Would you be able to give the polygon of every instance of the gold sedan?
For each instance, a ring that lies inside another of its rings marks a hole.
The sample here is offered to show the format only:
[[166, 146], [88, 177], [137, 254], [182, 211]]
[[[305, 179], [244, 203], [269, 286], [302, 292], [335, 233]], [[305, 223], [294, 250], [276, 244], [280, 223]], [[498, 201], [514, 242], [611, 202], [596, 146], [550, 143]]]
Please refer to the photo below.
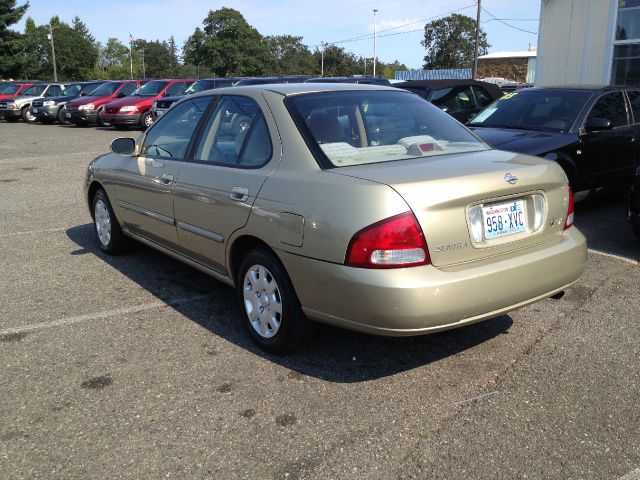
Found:
[[249, 333], [263, 349], [282, 353], [297, 347], [310, 333], [313, 320], [381, 335], [420, 335], [480, 321], [562, 292], [582, 275], [587, 255], [585, 238], [573, 225], [573, 196], [564, 173], [556, 163], [524, 155], [493, 150], [462, 125], [426, 101], [406, 91], [380, 86], [337, 84], [290, 84], [224, 88], [186, 97], [136, 140], [125, 138], [114, 140], [111, 152], [95, 159], [88, 167], [84, 189], [100, 248], [109, 254], [125, 251], [132, 238], [175, 257], [235, 288]]

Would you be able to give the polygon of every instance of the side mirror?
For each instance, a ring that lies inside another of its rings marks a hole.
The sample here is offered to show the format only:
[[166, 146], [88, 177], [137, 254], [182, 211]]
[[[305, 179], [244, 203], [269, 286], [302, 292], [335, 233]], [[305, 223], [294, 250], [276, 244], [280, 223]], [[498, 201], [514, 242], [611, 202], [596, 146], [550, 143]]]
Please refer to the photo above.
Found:
[[596, 118], [591, 118], [587, 120], [584, 127], [585, 127], [586, 132], [590, 132], [610, 130], [614, 127], [613, 126], [611, 120], [602, 118]]
[[82, 96], [86, 96], [88, 95], [87, 92], [81, 92], [80, 94], [81, 98]]
[[130, 156], [134, 154], [136, 145], [134, 138], [125, 137], [121, 137], [113, 140], [111, 144], [111, 151], [116, 154], [126, 156]]
[[127, 96], [128, 95], [124, 92], [119, 92], [116, 96], [116, 98], [122, 98]]

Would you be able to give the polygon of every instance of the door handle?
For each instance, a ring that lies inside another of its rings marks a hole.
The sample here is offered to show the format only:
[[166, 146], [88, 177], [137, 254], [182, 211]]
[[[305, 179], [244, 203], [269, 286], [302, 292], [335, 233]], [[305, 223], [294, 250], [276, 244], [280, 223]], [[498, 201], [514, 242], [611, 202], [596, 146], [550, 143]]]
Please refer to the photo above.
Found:
[[229, 198], [234, 201], [243, 202], [247, 200], [249, 196], [249, 191], [248, 189], [244, 187], [239, 187], [237, 186], [232, 188], [232, 190], [229, 195]]
[[154, 182], [159, 183], [163, 185], [170, 185], [174, 183], [174, 176], [170, 174], [164, 174], [159, 177], [154, 177]]

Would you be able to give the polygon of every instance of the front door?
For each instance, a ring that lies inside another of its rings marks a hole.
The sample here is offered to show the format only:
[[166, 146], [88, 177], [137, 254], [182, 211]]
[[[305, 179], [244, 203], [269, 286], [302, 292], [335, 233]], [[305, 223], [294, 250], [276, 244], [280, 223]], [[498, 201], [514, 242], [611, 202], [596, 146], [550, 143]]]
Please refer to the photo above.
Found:
[[183, 166], [189, 144], [198, 124], [212, 97], [199, 97], [176, 106], [166, 117], [149, 129], [144, 139], [140, 155], [125, 162], [118, 171], [116, 188], [117, 204], [124, 226], [131, 231], [148, 239], [172, 249], [178, 249], [178, 242], [174, 212], [174, 194], [175, 182]]
[[273, 142], [262, 111], [256, 102], [249, 97], [237, 96], [222, 96], [208, 120], [194, 154], [193, 160], [182, 169], [177, 178], [175, 194], [175, 214], [179, 239], [184, 253], [194, 260], [225, 274], [226, 270], [225, 253], [229, 238], [238, 229], [245, 225], [258, 193], [266, 178], [276, 167], [272, 146]]

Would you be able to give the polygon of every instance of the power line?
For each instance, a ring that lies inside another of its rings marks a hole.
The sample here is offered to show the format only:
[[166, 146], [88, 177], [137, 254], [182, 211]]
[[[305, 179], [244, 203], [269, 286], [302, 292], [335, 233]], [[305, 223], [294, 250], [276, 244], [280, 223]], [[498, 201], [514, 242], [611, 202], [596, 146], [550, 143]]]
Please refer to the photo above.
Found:
[[482, 10], [487, 14], [494, 20], [498, 21], [503, 24], [511, 28], [527, 33], [535, 35], [538, 35], [538, 32], [535, 32], [520, 28], [513, 25], [507, 23], [501, 19], [496, 17], [488, 11], [483, 7], [482, 6]]

